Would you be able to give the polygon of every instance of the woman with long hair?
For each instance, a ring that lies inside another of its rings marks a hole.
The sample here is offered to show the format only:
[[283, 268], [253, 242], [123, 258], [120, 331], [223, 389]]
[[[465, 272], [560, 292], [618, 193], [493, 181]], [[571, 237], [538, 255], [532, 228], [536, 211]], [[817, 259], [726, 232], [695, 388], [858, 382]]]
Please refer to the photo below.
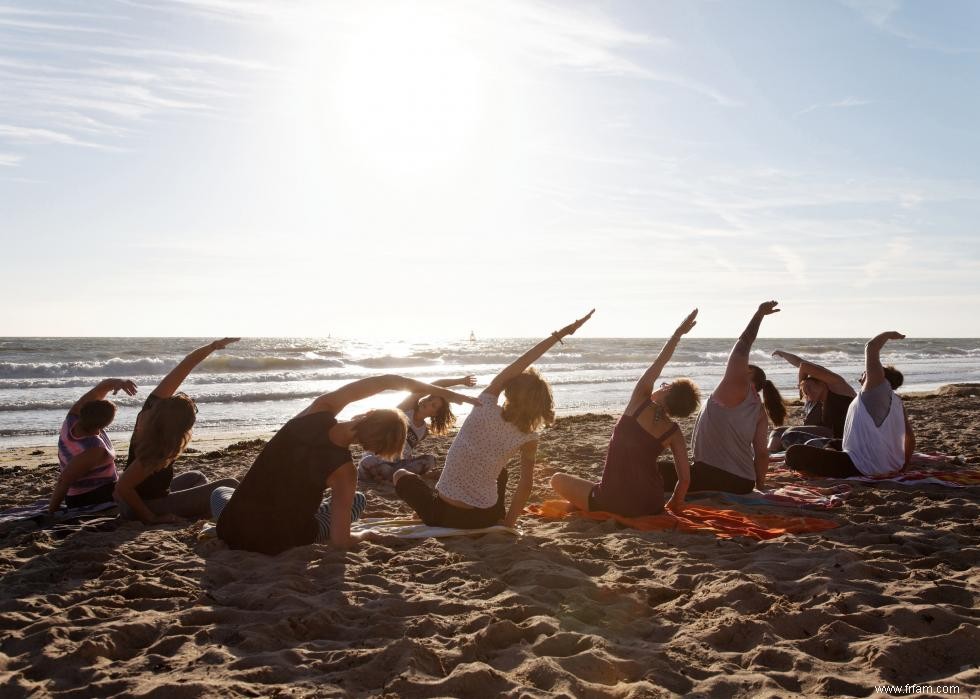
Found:
[[[375, 482], [390, 482], [395, 470], [404, 469], [421, 476], [435, 467], [435, 456], [431, 454], [415, 454], [415, 449], [429, 434], [444, 435], [455, 425], [456, 417], [452, 412], [450, 403], [440, 396], [412, 393], [396, 407], [405, 414], [408, 421], [408, 430], [404, 449], [397, 460], [387, 460], [378, 455], [369, 452], [364, 454], [358, 464], [358, 475], [361, 480]], [[458, 378], [440, 379], [432, 382], [433, 385], [445, 388], [460, 386], [473, 387], [476, 382], [475, 376], [470, 375]]]
[[146, 524], [172, 523], [181, 518], [207, 517], [210, 495], [216, 487], [237, 485], [236, 479], [224, 479], [210, 482], [201, 471], [188, 471], [175, 476], [173, 465], [190, 441], [198, 409], [192, 398], [178, 390], [189, 374], [214, 351], [224, 349], [239, 338], [224, 338], [193, 350], [166, 375], [148, 397], [137, 417], [132, 436], [125, 470], [116, 485], [114, 497], [124, 518], [137, 519]]
[[[761, 303], [731, 351], [723, 378], [700, 410], [693, 432], [693, 447], [694, 461], [689, 491], [713, 490], [745, 494], [756, 488], [763, 490], [768, 469], [767, 437], [769, 420], [779, 427], [785, 420], [786, 408], [777, 388], [767, 377], [761, 368], [749, 363], [750, 352], [764, 317], [779, 312], [777, 300]], [[665, 478], [665, 486], [669, 488], [674, 485]]]
[[[236, 490], [226, 486], [216, 489], [211, 500], [212, 515], [217, 521], [217, 535], [232, 548], [274, 555], [293, 547], [317, 543], [328, 543], [339, 549], [349, 549], [359, 538], [350, 532], [351, 521], [358, 518], [365, 505], [364, 495], [355, 491], [357, 477], [350, 449], [354, 443], [384, 458], [393, 459], [402, 453], [408, 427], [404, 414], [398, 409], [376, 409], [342, 422], [336, 417], [347, 405], [386, 390], [403, 390], [434, 395], [451, 402], [476, 404], [477, 400], [441, 387], [394, 375], [385, 375], [355, 381], [319, 397], [307, 408], [285, 424], [264, 447]], [[331, 491], [330, 498], [322, 499], [327, 488]]]
[[58, 441], [59, 475], [50, 499], [48, 509], [50, 513], [56, 512], [63, 502], [70, 508], [96, 505], [112, 501], [113, 490], [118, 479], [114, 448], [105, 430], [113, 421], [116, 411], [116, 405], [106, 398], [110, 392], [114, 394], [121, 390], [128, 395], [135, 395], [137, 387], [134, 381], [114, 378], [104, 380], [81, 397], [70, 409], [62, 425]]
[[[637, 382], [624, 412], [615, 426], [609, 444], [602, 478], [598, 483], [565, 473], [556, 473], [551, 480], [551, 486], [558, 494], [579, 509], [587, 511], [607, 511], [630, 517], [659, 514], [664, 508], [664, 471], [673, 470], [674, 489], [666, 508], [676, 512], [683, 511], [685, 504], [684, 500], [690, 481], [690, 474], [686, 442], [683, 434], [672, 418], [686, 417], [698, 409], [699, 393], [697, 386], [687, 378], [676, 379], [654, 390], [655, 383], [673, 354], [681, 338], [696, 325], [696, 308], [680, 325], [664, 345], [657, 358]], [[658, 457], [669, 446], [674, 460], [673, 469], [659, 467]]]
[[[590, 311], [586, 316], [553, 333], [500, 372], [478, 398], [478, 405], [470, 412], [450, 447], [443, 470], [434, 490], [417, 475], [404, 469], [396, 471], [393, 477], [397, 494], [429, 525], [471, 529], [483, 528], [500, 523], [513, 528], [530, 495], [538, 440], [538, 429], [554, 422], [553, 399], [549, 385], [531, 365], [564, 337], [572, 334], [589, 319], [594, 311]], [[519, 450], [521, 457], [521, 476], [509, 508], [505, 512], [506, 465], [510, 457]], [[497, 405], [501, 391], [505, 396], [504, 406]]]

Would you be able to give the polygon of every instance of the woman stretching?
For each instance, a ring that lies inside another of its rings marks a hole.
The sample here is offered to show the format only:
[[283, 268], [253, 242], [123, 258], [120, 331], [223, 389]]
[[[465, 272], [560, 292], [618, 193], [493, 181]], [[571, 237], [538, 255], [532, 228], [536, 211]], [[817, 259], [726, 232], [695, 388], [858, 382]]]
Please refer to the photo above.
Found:
[[[755, 488], [764, 489], [768, 467], [767, 433], [768, 429], [767, 415], [775, 425], [783, 425], [786, 409], [778, 390], [759, 367], [749, 364], [749, 356], [763, 318], [779, 311], [776, 300], [761, 304], [731, 351], [723, 378], [701, 409], [693, 430], [693, 446], [694, 460], [690, 491], [712, 490], [746, 494]], [[674, 486], [665, 476], [665, 487]], [[762, 391], [762, 402], [757, 394]]]
[[654, 392], [653, 387], [684, 334], [688, 333], [696, 324], [697, 308], [681, 324], [665, 344], [656, 360], [639, 379], [623, 414], [615, 426], [609, 445], [601, 481], [597, 483], [564, 473], [556, 473], [551, 480], [551, 486], [560, 495], [581, 510], [611, 512], [630, 517], [660, 514], [664, 508], [664, 479], [661, 471], [672, 470], [658, 466], [658, 457], [668, 445], [674, 457], [675, 486], [667, 507], [675, 512], [683, 511], [685, 504], [684, 499], [691, 480], [685, 438], [672, 417], [686, 417], [698, 409], [699, 390], [689, 379], [679, 379], [663, 384]]
[[[478, 405], [470, 412], [450, 447], [443, 470], [434, 490], [417, 475], [406, 470], [397, 470], [393, 477], [397, 493], [428, 525], [472, 529], [483, 528], [502, 523], [510, 527], [514, 526], [530, 495], [538, 440], [537, 429], [554, 421], [553, 400], [549, 385], [531, 365], [564, 337], [572, 334], [589, 319], [594, 310], [536, 345], [497, 375], [478, 399]], [[510, 457], [519, 450], [521, 455], [521, 477], [509, 507], [505, 514], [506, 465]], [[498, 406], [498, 397], [502, 391], [505, 397], [504, 406]]]
[[115, 450], [105, 430], [115, 418], [116, 405], [106, 399], [107, 394], [122, 390], [128, 395], [135, 395], [138, 387], [130, 380], [113, 378], [104, 380], [85, 394], [71, 407], [61, 428], [58, 443], [58, 451], [60, 474], [48, 505], [49, 512], [53, 514], [59, 509], [63, 501], [70, 508], [89, 506], [112, 501], [113, 489], [118, 478], [115, 461]]
[[895, 391], [902, 385], [904, 378], [901, 372], [891, 366], [883, 367], [880, 358], [881, 349], [888, 340], [904, 339], [904, 335], [894, 331], [880, 334], [868, 342], [865, 349], [866, 368], [861, 380], [862, 388], [857, 398], [850, 402], [844, 424], [842, 450], [838, 450], [798, 444], [790, 447], [786, 454], [786, 467], [811, 475], [838, 478], [858, 476], [889, 476], [901, 471], [910, 461], [915, 448], [915, 435], [905, 413], [902, 400]]
[[[358, 474], [361, 480], [380, 482], [390, 482], [395, 470], [402, 469], [420, 475], [435, 467], [435, 457], [430, 454], [414, 455], [414, 450], [428, 434], [441, 435], [445, 434], [455, 425], [456, 417], [452, 412], [448, 401], [438, 396], [419, 393], [412, 393], [396, 407], [406, 414], [408, 421], [408, 431], [404, 449], [397, 460], [390, 461], [370, 452], [364, 454], [358, 465]], [[432, 385], [448, 388], [459, 385], [470, 387], [475, 386], [476, 380], [474, 376], [469, 375], [459, 378], [442, 379], [432, 382]]]
[[842, 439], [845, 419], [848, 408], [856, 393], [849, 383], [841, 376], [819, 365], [782, 350], [775, 350], [772, 355], [783, 359], [799, 369], [798, 383], [801, 395], [804, 399], [804, 424], [798, 427], [778, 428], [773, 430], [768, 446], [770, 451], [781, 451], [794, 444], [810, 443], [815, 440], [814, 446], [826, 444], [831, 439]]
[[[350, 533], [351, 520], [358, 518], [365, 505], [364, 494], [355, 493], [356, 473], [349, 447], [355, 443], [385, 458], [395, 458], [402, 452], [407, 430], [406, 417], [398, 410], [385, 409], [373, 410], [341, 423], [335, 416], [348, 405], [386, 390], [407, 390], [417, 393], [428, 393], [451, 402], [478, 403], [475, 399], [442, 388], [399, 376], [386, 375], [356, 381], [317, 398], [310, 406], [284, 425], [264, 447], [236, 490], [226, 487], [216, 489], [211, 500], [212, 515], [217, 521], [217, 534], [229, 547], [273, 555], [294, 547], [316, 543], [329, 543], [337, 548], [348, 549], [358, 538]], [[331, 497], [323, 500], [326, 488], [331, 488]]]
[[194, 350], [166, 375], [148, 397], [137, 417], [130, 443], [126, 468], [115, 487], [115, 498], [123, 518], [140, 520], [145, 524], [172, 523], [181, 518], [208, 517], [210, 495], [216, 487], [237, 485], [235, 478], [210, 482], [200, 471], [190, 471], [174, 476], [173, 464], [187, 446], [196, 420], [197, 408], [192, 398], [178, 390], [188, 375], [213, 352], [236, 342], [239, 338], [224, 338]]

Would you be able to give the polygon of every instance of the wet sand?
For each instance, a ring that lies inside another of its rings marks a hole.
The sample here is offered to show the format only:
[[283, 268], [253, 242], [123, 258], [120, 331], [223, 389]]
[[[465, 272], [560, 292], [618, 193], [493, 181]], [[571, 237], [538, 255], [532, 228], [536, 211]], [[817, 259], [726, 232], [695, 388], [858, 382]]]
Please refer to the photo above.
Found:
[[[77, 526], [40, 530], [30, 524], [0, 530], [0, 695], [16, 696], [474, 696], [872, 696], [875, 684], [958, 684], [964, 697], [980, 685], [980, 523], [980, 488], [857, 484], [845, 507], [816, 515], [834, 517], [842, 526], [831, 531], [759, 542], [691, 534], [632, 531], [608, 521], [522, 519], [523, 536], [493, 535], [417, 541], [379, 539], [346, 554], [321, 546], [302, 547], [276, 557], [227, 550], [219, 541], [198, 539], [203, 522], [153, 527], [106, 517]], [[980, 389], [965, 386], [905, 399], [921, 449], [960, 455], [972, 468], [980, 467]], [[531, 502], [553, 497], [546, 484], [556, 469], [597, 479], [615, 418], [604, 414], [562, 418], [542, 439]], [[0, 454], [0, 509], [47, 497], [56, 474], [53, 446], [37, 454], [11, 449]], [[217, 450], [197, 441], [176, 470], [200, 469], [213, 478], [242, 475], [262, 446], [250, 441]], [[369, 498], [367, 517], [408, 516], [390, 486], [363, 486]], [[436, 437], [424, 443], [442, 462], [450, 440]], [[789, 474], [773, 477], [771, 486], [799, 481]], [[682, 424], [689, 439], [692, 420]]]

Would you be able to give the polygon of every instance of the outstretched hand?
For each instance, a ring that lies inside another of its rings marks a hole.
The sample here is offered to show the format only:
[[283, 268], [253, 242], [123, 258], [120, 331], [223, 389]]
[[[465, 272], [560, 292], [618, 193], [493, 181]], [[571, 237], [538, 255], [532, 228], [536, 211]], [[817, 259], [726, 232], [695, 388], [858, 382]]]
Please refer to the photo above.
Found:
[[128, 395], [133, 397], [137, 392], [137, 385], [131, 380], [116, 379], [112, 391], [114, 395], [121, 390]]
[[764, 316], [779, 312], [781, 309], [776, 308], [778, 301], [773, 300], [761, 303], [756, 311]]
[[453, 403], [466, 403], [475, 406], [481, 406], [482, 404], [477, 398], [468, 396], [464, 394], [458, 393], [451, 391], [447, 391], [446, 399]]
[[559, 333], [560, 335], [564, 336], [574, 334], [575, 331], [591, 318], [595, 311], [595, 309], [591, 309], [586, 315], [563, 328]]
[[215, 350], [225, 349], [227, 346], [240, 340], [240, 338], [227, 337], [222, 339], [213, 341], [212, 345]]
[[691, 331], [696, 324], [696, 318], [699, 310], [696, 307], [682, 322], [678, 327], [675, 334], [679, 335], [683, 335]]
[[473, 375], [468, 375], [462, 378], [461, 384], [468, 387], [473, 387], [476, 383], [476, 377]]
[[898, 340], [905, 339], [905, 335], [896, 331], [888, 331], [883, 333], [879, 337], [883, 340]]

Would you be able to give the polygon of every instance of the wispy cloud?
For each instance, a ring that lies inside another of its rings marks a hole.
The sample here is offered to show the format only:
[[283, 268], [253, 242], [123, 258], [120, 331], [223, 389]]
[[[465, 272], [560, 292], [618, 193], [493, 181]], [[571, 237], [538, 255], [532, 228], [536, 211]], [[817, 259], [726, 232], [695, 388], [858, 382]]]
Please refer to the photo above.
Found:
[[903, 23], [900, 17], [903, 6], [902, 0], [838, 0], [846, 7], [853, 11], [880, 32], [902, 40], [911, 48], [929, 50], [949, 54], [967, 54], [980, 53], [980, 46], [976, 45], [969, 46], [955, 45], [948, 42], [934, 40], [908, 28], [907, 23]]
[[0, 152], [0, 167], [15, 167], [19, 165], [23, 159], [22, 156], [10, 153], [6, 153]]
[[825, 103], [815, 103], [795, 113], [793, 118], [821, 109], [843, 109], [866, 106], [874, 103], [870, 100], [862, 99], [850, 96], [836, 101]]

